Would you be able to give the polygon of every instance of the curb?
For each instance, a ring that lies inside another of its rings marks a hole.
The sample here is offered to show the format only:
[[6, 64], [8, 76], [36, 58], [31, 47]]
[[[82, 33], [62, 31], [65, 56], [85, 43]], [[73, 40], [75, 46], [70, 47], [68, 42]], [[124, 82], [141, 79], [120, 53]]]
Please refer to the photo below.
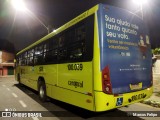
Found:
[[158, 101], [151, 100], [148, 100], [144, 101], [139, 102], [145, 104], [152, 106], [153, 107], [160, 108], [160, 102]]
[[0, 76], [0, 78], [4, 78], [13, 77], [16, 75], [9, 75], [5, 76]]
[[153, 96], [153, 98], [149, 98], [148, 100], [144, 100], [139, 103], [141, 103], [149, 105], [153, 107], [160, 108], [160, 92], [154, 92], [153, 94], [155, 97], [158, 97], [159, 100], [157, 100], [157, 98], [155, 100]]

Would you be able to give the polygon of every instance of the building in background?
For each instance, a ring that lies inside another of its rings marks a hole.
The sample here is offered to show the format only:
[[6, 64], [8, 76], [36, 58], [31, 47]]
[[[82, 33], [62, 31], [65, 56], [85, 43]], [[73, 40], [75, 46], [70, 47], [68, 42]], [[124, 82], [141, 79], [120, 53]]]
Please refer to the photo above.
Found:
[[0, 76], [14, 75], [14, 57], [15, 57], [13, 53], [2, 50], [0, 52]]

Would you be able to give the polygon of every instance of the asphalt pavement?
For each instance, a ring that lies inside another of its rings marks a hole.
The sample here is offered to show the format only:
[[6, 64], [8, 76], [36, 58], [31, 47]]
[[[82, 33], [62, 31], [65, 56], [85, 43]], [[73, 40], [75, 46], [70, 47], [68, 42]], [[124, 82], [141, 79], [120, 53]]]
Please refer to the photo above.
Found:
[[[160, 108], [156, 108], [156, 106], [153, 107], [145, 104], [137, 103], [124, 107], [108, 111], [97, 113], [95, 113], [87, 111], [81, 109], [55, 100], [51, 100], [45, 103], [42, 103], [39, 99], [37, 92], [34, 91], [24, 86], [20, 86], [14, 79], [14, 76], [8, 76], [10, 77], [5, 77], [1, 78], [0, 76], [0, 89], [1, 93], [0, 102], [0, 111], [3, 111], [9, 108], [15, 108], [17, 112], [18, 111], [38, 111], [47, 112], [48, 117], [44, 117], [42, 118], [38, 117], [22, 118], [25, 120], [54, 120], [52, 119], [61, 120], [81, 120], [86, 119], [93, 120], [97, 119], [104, 120], [108, 119], [117, 120], [117, 119], [122, 120], [129, 120], [127, 119], [134, 120], [159, 120], [159, 117], [145, 117], [141, 116], [133, 117], [128, 117], [128, 116], [130, 112], [144, 113], [151, 112], [160, 114], [156, 111], [160, 111]], [[147, 100], [156, 101], [160, 101], [160, 97], [155, 96], [156, 93], [159, 92], [160, 87], [156, 80], [154, 83], [154, 92], [152, 96]], [[8, 120], [8, 118], [1, 118], [0, 116], [0, 120]], [[13, 120], [22, 120], [19, 118], [13, 118]], [[64, 114], [65, 115], [67, 116], [65, 118]]]

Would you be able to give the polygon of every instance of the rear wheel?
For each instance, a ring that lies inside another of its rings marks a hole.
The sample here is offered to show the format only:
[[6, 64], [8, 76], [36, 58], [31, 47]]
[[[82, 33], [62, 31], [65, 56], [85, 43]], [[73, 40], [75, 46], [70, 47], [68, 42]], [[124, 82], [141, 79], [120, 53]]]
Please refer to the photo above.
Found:
[[38, 89], [39, 93], [39, 97], [42, 102], [45, 102], [47, 98], [46, 93], [46, 87], [45, 82], [41, 81], [39, 83], [39, 91]]

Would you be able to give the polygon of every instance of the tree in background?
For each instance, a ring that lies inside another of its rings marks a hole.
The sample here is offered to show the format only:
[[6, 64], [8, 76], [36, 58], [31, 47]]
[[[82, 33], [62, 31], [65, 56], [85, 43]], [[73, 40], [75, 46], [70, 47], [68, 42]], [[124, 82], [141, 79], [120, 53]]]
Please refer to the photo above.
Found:
[[152, 54], [156, 55], [160, 55], [160, 48], [154, 48], [156, 49], [152, 49]]

